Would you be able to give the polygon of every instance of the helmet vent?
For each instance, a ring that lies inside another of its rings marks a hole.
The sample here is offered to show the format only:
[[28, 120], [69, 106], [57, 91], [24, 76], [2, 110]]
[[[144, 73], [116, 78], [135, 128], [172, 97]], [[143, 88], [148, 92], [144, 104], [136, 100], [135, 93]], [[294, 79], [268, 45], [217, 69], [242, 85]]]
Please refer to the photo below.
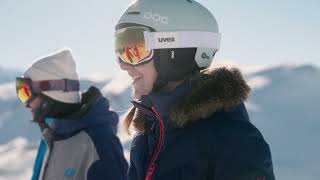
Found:
[[187, 0], [189, 3], [193, 3], [191, 0]]
[[129, 12], [126, 14], [131, 15], [139, 15], [141, 13], [138, 11], [131, 11], [133, 12]]

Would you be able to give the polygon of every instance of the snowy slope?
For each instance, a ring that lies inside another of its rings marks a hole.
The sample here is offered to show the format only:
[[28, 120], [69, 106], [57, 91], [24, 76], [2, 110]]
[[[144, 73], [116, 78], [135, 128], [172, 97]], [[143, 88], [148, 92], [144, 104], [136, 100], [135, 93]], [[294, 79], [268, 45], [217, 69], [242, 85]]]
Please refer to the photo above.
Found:
[[[252, 122], [259, 128], [270, 145], [272, 152], [275, 172], [278, 179], [291, 180], [305, 179], [316, 180], [320, 175], [318, 170], [320, 159], [320, 145], [319, 141], [320, 135], [320, 109], [318, 103], [320, 100], [320, 69], [311, 65], [301, 65], [297, 66], [276, 66], [262, 69], [244, 74], [253, 91], [249, 100], [246, 104], [249, 111]], [[13, 82], [4, 81], [0, 85], [0, 179], [27, 179], [30, 173], [35, 145], [39, 136], [38, 128], [27, 120], [31, 116], [20, 103], [16, 100]], [[82, 81], [84, 90], [91, 84], [96, 84], [108, 98], [110, 100], [111, 108], [117, 112], [121, 117], [130, 105], [131, 88], [129, 87], [130, 79], [124, 72], [115, 77], [102, 82]], [[128, 158], [131, 137], [125, 134], [122, 128], [120, 128], [119, 135], [123, 143], [126, 155]], [[16, 155], [19, 156], [19, 153], [28, 156], [25, 158], [7, 160]]]
[[278, 179], [319, 179], [320, 173], [318, 170], [320, 163], [320, 145], [319, 141], [320, 137], [320, 108], [319, 104], [320, 100], [320, 70], [313, 66], [307, 64], [302, 66], [279, 66], [252, 74], [250, 80], [260, 78], [260, 83], [264, 86], [255, 88], [250, 99], [250, 103], [256, 105], [255, 109], [250, 111], [250, 115], [254, 124], [261, 130], [271, 147], [275, 169]]
[[10, 180], [8, 179], [21, 180], [30, 179], [31, 175], [32, 168], [31, 167], [33, 163], [35, 157], [36, 151], [36, 143], [32, 143], [30, 142], [25, 138], [21, 137], [17, 137], [10, 142], [6, 144], [0, 146], [0, 180]]

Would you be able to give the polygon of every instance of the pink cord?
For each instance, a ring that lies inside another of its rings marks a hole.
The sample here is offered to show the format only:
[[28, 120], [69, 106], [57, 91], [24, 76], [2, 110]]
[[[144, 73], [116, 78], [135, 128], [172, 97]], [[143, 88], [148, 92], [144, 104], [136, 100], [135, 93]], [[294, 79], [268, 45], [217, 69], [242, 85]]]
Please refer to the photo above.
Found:
[[155, 161], [157, 160], [161, 150], [162, 144], [163, 146], [164, 132], [164, 125], [163, 120], [158, 112], [155, 108], [156, 107], [152, 107], [152, 109], [156, 116], [159, 121], [160, 129], [160, 134], [158, 142], [157, 147], [153, 156], [148, 166], [147, 173], [145, 180], [151, 180], [152, 176], [153, 177], [156, 167], [156, 163]]

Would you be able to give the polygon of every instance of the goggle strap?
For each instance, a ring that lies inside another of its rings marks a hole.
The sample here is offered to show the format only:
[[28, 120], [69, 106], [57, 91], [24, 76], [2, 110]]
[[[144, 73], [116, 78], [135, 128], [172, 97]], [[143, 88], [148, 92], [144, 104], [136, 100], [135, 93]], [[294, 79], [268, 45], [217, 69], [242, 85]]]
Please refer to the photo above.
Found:
[[196, 47], [211, 48], [219, 50], [220, 46], [221, 35], [222, 34], [218, 33], [199, 31], [183, 31], [161, 32], [152, 32], [144, 31], [145, 42], [148, 49], [157, 49], [180, 48], [189, 48]]
[[35, 93], [39, 93], [43, 91], [62, 91], [66, 92], [75, 91], [79, 91], [80, 89], [80, 84], [78, 80], [74, 80], [65, 79], [61, 80], [52, 80], [36, 81], [32, 81], [32, 89]]

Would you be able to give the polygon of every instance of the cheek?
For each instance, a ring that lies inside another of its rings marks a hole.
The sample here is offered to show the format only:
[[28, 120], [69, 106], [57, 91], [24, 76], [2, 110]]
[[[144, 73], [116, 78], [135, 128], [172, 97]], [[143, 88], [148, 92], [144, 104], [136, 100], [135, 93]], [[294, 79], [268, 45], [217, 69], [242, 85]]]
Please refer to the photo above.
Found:
[[41, 101], [40, 98], [37, 98], [35, 99], [29, 103], [30, 108], [33, 110], [37, 109], [40, 105]]
[[152, 72], [145, 74], [144, 73], [146, 89], [147, 88], [150, 90], [152, 90], [153, 87], [157, 77], [157, 73], [155, 72], [150, 73]]
[[146, 91], [150, 92], [152, 89], [157, 78], [157, 72], [154, 66], [154, 62], [152, 61], [150, 61], [150, 62], [140, 66], [135, 67], [137, 71], [139, 71], [143, 76], [143, 88]]
[[153, 83], [151, 78], [150, 77], [150, 76], [144, 79], [144, 88], [146, 91], [150, 91], [152, 89]]

